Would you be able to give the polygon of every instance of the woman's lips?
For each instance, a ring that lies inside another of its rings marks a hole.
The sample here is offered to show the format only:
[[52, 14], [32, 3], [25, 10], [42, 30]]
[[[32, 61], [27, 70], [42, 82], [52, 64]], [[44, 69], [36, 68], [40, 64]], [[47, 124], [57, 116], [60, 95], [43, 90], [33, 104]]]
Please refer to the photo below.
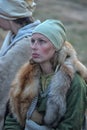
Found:
[[38, 58], [39, 56], [39, 54], [33, 53], [32, 54], [33, 59], [34, 58]]

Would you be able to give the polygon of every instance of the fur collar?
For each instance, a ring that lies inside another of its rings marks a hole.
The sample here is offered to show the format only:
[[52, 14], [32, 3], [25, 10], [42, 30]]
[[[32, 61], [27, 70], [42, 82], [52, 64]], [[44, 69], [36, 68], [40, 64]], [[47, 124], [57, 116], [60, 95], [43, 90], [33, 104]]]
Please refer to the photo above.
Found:
[[[31, 105], [32, 101], [34, 98], [34, 97], [38, 96], [38, 94], [40, 90], [40, 78], [41, 72], [40, 68], [38, 64], [33, 64], [26, 63], [20, 70], [17, 75], [15, 79], [12, 84], [10, 92], [10, 104], [11, 110], [13, 114], [17, 119], [20, 123], [20, 124], [24, 125], [25, 123], [26, 114], [30, 105]], [[57, 123], [64, 114], [66, 110], [66, 94], [70, 86], [71, 81], [72, 77], [73, 77], [71, 71], [73, 70], [71, 69], [67, 69], [64, 65], [60, 67], [59, 71], [55, 72], [54, 76], [53, 76], [49, 86], [49, 90], [47, 104], [46, 115], [45, 113], [44, 122], [47, 124], [49, 124], [49, 122], [53, 122], [48, 120], [53, 119], [53, 117], [58, 118]], [[55, 110], [55, 108], [53, 112], [53, 110], [51, 110], [53, 104], [52, 103], [56, 104], [56, 108], [55, 106], [57, 112], [56, 113], [59, 113], [59, 117], [60, 118], [56, 117], [58, 114], [55, 114], [57, 115], [53, 116]], [[48, 111], [51, 111], [50, 116], [48, 115]]]

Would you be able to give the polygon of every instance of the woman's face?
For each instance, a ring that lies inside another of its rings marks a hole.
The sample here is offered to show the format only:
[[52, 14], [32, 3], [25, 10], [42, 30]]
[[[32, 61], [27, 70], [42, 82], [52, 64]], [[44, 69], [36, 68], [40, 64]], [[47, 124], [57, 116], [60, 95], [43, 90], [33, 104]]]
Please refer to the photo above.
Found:
[[48, 38], [47, 39], [44, 35], [37, 33], [33, 34], [33, 35], [31, 39], [31, 45], [32, 53], [32, 57], [35, 62], [41, 63], [49, 61], [53, 56], [55, 52], [55, 48]]

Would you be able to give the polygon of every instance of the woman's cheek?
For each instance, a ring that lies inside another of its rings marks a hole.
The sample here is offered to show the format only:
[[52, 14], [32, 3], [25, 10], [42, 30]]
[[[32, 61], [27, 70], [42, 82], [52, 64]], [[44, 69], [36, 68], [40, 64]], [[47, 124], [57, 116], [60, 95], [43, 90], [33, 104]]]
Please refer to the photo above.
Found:
[[42, 47], [41, 52], [44, 54], [48, 54], [49, 50], [50, 52], [50, 47]]

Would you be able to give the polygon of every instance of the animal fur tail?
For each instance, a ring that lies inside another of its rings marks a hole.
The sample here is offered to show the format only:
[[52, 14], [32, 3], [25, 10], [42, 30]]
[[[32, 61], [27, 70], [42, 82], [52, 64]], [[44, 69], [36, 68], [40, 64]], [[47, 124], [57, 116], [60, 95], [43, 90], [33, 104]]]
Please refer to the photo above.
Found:
[[36, 64], [32, 64], [26, 63], [19, 71], [14, 80], [11, 86], [10, 92], [9, 96], [10, 94], [10, 105], [11, 111], [13, 114], [17, 119], [22, 126], [24, 126], [25, 122], [26, 114], [29, 107], [34, 97], [38, 95], [39, 89], [39, 77], [40, 73], [39, 70], [40, 70]]
[[74, 73], [73, 68], [72, 66], [68, 66], [68, 69], [66, 65], [62, 65], [58, 72], [56, 72], [52, 79], [50, 84], [49, 87], [49, 91], [48, 95], [47, 104], [46, 112], [44, 117], [44, 121], [46, 125], [50, 126], [55, 127], [59, 124], [58, 123], [60, 120], [64, 115], [66, 111], [66, 96], [67, 92], [70, 87], [72, 79], [73, 79]]

